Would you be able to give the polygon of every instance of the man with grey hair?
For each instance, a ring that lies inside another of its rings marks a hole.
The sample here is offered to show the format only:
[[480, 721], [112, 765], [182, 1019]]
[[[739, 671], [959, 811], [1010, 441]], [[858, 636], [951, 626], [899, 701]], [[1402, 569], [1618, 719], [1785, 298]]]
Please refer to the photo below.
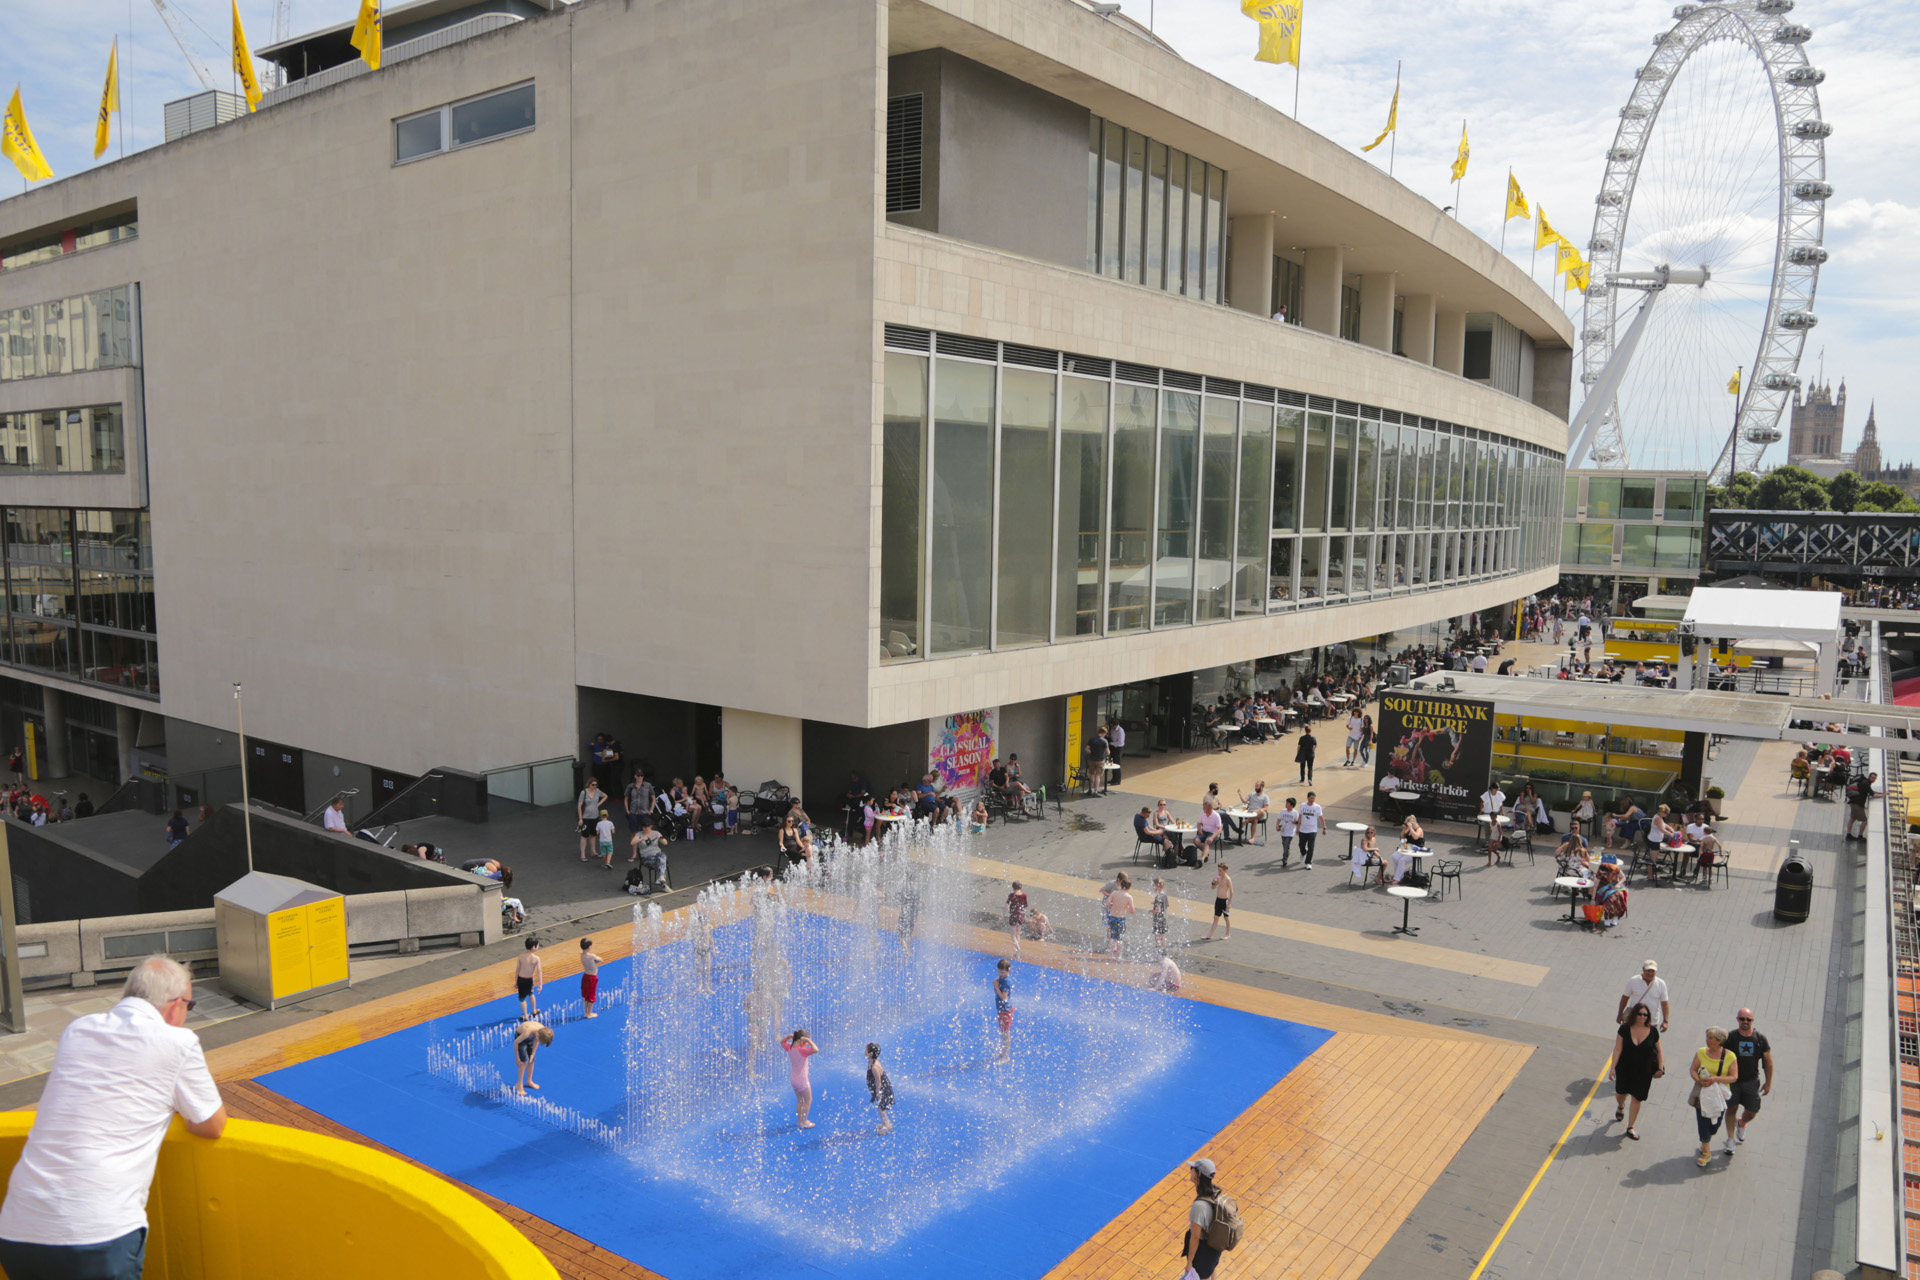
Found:
[[177, 962], [158, 954], [142, 960], [127, 977], [121, 999], [111, 1010], [77, 1018], [62, 1034], [30, 1134], [12, 1174], [0, 1213], [0, 1265], [12, 1280], [139, 1280], [143, 1269], [147, 1227], [145, 1208], [161, 1144], [176, 1111], [190, 1134], [210, 1140], [221, 1136], [228, 1114], [206, 1065], [198, 1037], [184, 1025], [194, 1004], [191, 972]]

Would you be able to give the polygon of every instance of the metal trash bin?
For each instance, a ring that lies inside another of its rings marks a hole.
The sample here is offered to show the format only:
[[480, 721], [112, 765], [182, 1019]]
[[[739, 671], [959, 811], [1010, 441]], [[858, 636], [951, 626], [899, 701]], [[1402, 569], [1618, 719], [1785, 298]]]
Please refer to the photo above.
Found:
[[1792, 855], [1784, 862], [1777, 876], [1774, 915], [1777, 920], [1788, 922], [1804, 922], [1810, 916], [1813, 874], [1810, 864], [1798, 855]]

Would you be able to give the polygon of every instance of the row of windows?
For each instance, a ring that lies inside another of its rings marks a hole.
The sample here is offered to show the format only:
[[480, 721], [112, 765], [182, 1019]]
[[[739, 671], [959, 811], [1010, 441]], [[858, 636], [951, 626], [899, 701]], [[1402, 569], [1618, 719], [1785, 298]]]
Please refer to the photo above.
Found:
[[[1386, 422], [1328, 400], [1326, 412], [1275, 401], [1307, 398], [1266, 390], [1193, 378], [1191, 390], [1000, 363], [890, 351], [885, 356], [881, 604], [885, 657], [940, 655], [1256, 615], [1301, 604], [1529, 569], [1554, 562], [1558, 548], [1549, 528], [1561, 459], [1447, 424]], [[1103, 363], [1068, 357], [1067, 369]]]
[[128, 366], [133, 360], [132, 286], [123, 285], [79, 296], [0, 311], [0, 381]]
[[137, 211], [129, 211], [81, 224], [32, 236], [0, 249], [0, 271], [10, 270], [136, 237], [138, 233]]
[[1620, 568], [1699, 570], [1701, 563], [1702, 529], [1696, 525], [1577, 523], [1570, 521], [1562, 525], [1561, 564], [1610, 567], [1618, 554]]
[[115, 404], [0, 414], [0, 474], [80, 472], [89, 473], [119, 473], [125, 470], [124, 436], [122, 406]]
[[1099, 117], [1091, 117], [1089, 141], [1087, 270], [1212, 303], [1223, 303], [1226, 217], [1226, 171]]
[[395, 120], [395, 163], [399, 163], [531, 130], [535, 125], [535, 85], [530, 82], [438, 107]]
[[0, 553], [6, 604], [0, 661], [141, 693], [158, 694], [149, 520], [145, 511], [56, 508], [8, 508]]
[[1704, 520], [1705, 478], [1635, 475], [1607, 475], [1570, 473], [1566, 476], [1563, 515], [1571, 520], [1583, 512], [1589, 520], [1663, 520], [1698, 524]]

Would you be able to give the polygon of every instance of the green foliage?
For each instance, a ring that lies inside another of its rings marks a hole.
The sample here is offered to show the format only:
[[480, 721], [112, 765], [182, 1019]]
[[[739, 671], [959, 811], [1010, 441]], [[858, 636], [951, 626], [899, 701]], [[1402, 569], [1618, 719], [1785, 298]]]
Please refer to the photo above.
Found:
[[1821, 478], [1797, 466], [1788, 465], [1774, 469], [1761, 478], [1753, 490], [1752, 504], [1755, 509], [1786, 511], [1816, 511], [1829, 509], [1828, 485]]
[[1734, 509], [1920, 513], [1920, 504], [1907, 497], [1897, 486], [1881, 481], [1866, 482], [1855, 472], [1841, 472], [1829, 481], [1800, 467], [1788, 465], [1759, 476], [1746, 472], [1737, 473], [1726, 487], [1710, 485], [1707, 490], [1707, 510]]
[[1861, 478], [1855, 473], [1843, 470], [1826, 483], [1828, 501], [1834, 511], [1850, 512], [1856, 509], [1862, 485]]
[[1739, 472], [1733, 476], [1729, 486], [1723, 487], [1709, 485], [1707, 491], [1707, 510], [1748, 509], [1752, 507], [1753, 490], [1758, 485], [1758, 477], [1749, 472]]
[[1884, 482], [1876, 481], [1862, 484], [1852, 509], [1858, 511], [1905, 512], [1920, 510], [1920, 504], [1916, 504], [1894, 485]]

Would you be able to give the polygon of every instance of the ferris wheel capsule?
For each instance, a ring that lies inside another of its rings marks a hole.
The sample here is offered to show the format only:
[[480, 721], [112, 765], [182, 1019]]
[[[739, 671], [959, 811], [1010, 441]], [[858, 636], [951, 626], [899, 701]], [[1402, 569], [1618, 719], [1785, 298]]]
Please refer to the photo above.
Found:
[[1784, 77], [1788, 83], [1797, 87], [1813, 87], [1822, 84], [1826, 77], [1824, 71], [1809, 65], [1790, 69]]
[[1749, 443], [1764, 446], [1778, 443], [1782, 438], [1782, 434], [1776, 426], [1757, 426], [1748, 428], [1742, 435]]
[[1818, 322], [1817, 316], [1809, 311], [1784, 311], [1779, 318], [1779, 322], [1782, 327], [1793, 330], [1808, 330], [1816, 326]]
[[1821, 181], [1807, 181], [1795, 184], [1792, 190], [1795, 197], [1802, 200], [1824, 200], [1832, 197], [1834, 189], [1831, 184]]
[[1813, 34], [1810, 28], [1800, 24], [1784, 23], [1774, 31], [1772, 38], [1774, 42], [1785, 44], [1803, 44], [1811, 39]]
[[1802, 381], [1796, 374], [1782, 373], [1770, 373], [1763, 378], [1762, 385], [1768, 390], [1797, 390], [1802, 386]]
[[1831, 255], [1821, 246], [1797, 246], [1788, 253], [1789, 261], [1797, 265], [1821, 265], [1826, 263]]
[[1794, 7], [1794, 0], [1758, 0], [1756, 7], [1757, 11], [1764, 14], [1784, 14], [1791, 11]]
[[1795, 137], [1807, 140], [1819, 140], [1831, 137], [1834, 131], [1834, 125], [1823, 120], [1808, 120], [1797, 123], [1791, 130]]

